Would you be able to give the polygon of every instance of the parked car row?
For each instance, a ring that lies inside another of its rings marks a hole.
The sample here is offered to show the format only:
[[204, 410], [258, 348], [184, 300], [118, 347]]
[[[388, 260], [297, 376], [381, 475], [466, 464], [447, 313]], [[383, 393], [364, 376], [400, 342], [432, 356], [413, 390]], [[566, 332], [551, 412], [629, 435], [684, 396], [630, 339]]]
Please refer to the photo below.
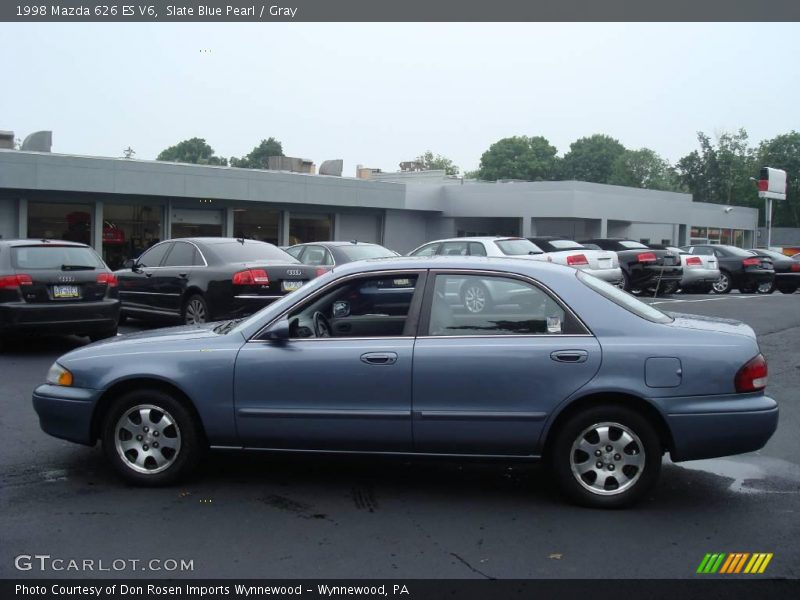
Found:
[[[0, 336], [44, 328], [50, 332], [81, 334], [95, 340], [116, 335], [118, 324], [128, 318], [179, 320], [187, 324], [246, 317], [339, 265], [355, 261], [400, 256], [395, 252], [377, 244], [348, 241], [326, 241], [300, 244], [283, 249], [262, 241], [227, 238], [184, 238], [159, 242], [135, 259], [127, 261], [123, 268], [112, 273], [93, 249], [77, 242], [42, 240], [4, 240], [0, 242]], [[794, 293], [800, 286], [800, 260], [767, 249], [746, 250], [726, 245], [663, 246], [616, 238], [596, 238], [578, 242], [561, 237], [480, 236], [443, 239], [429, 242], [410, 252], [409, 256], [509, 257], [569, 266], [636, 294], [669, 294], [677, 291], [726, 294], [735, 288], [744, 293]], [[445, 293], [472, 313], [482, 313], [509, 301], [508, 290], [496, 285], [484, 285], [454, 280]]]

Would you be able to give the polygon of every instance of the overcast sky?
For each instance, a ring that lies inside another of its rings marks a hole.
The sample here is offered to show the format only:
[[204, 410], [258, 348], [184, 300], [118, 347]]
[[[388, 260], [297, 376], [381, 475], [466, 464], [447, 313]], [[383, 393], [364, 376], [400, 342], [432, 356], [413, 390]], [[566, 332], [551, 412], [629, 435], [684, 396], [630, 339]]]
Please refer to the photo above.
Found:
[[140, 159], [152, 159], [164, 148], [188, 137], [204, 137], [220, 156], [241, 156], [269, 135], [280, 140], [287, 155], [311, 158], [319, 165], [325, 159], [344, 158], [344, 175], [353, 175], [357, 164], [391, 170], [428, 149], [449, 157], [464, 170], [477, 168], [482, 153], [496, 140], [513, 135], [544, 135], [564, 154], [575, 139], [595, 133], [608, 133], [630, 148], [648, 146], [673, 162], [696, 147], [696, 131], [715, 133], [745, 127], [754, 142], [800, 127], [800, 24], [62, 24], [3, 24], [0, 28], [4, 48], [3, 91], [0, 95], [0, 129], [14, 130], [19, 138], [39, 129], [53, 130], [53, 152], [117, 156], [129, 145]]

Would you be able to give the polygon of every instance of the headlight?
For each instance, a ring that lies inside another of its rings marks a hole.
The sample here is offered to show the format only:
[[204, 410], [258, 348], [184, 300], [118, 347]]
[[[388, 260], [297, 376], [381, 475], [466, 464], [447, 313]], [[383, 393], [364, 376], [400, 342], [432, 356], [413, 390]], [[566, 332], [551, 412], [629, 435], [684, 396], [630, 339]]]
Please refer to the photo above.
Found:
[[73, 380], [73, 376], [71, 372], [60, 365], [57, 362], [52, 365], [47, 374], [46, 381], [48, 384], [65, 386], [72, 386]]

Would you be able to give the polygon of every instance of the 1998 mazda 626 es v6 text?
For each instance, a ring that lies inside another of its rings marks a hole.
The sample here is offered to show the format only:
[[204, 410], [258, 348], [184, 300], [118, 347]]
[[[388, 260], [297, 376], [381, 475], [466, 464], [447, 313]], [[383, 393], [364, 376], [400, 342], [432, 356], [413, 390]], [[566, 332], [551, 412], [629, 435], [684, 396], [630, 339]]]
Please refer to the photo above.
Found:
[[[125, 479], [143, 485], [168, 484], [189, 473], [207, 447], [283, 451], [413, 454], [469, 458], [492, 457], [546, 460], [564, 494], [580, 504], [616, 508], [638, 500], [656, 483], [665, 451], [675, 462], [755, 451], [767, 442], [778, 425], [778, 404], [764, 393], [768, 369], [751, 327], [735, 321], [663, 313], [610, 284], [572, 268], [522, 259], [427, 257], [364, 261], [340, 266], [244, 320], [177, 327], [124, 336], [82, 347], [59, 358], [32, 397], [45, 433], [91, 446], [100, 438], [107, 458]], [[446, 293], [467, 280], [506, 288], [505, 300], [478, 314], [466, 310], [460, 295]]]

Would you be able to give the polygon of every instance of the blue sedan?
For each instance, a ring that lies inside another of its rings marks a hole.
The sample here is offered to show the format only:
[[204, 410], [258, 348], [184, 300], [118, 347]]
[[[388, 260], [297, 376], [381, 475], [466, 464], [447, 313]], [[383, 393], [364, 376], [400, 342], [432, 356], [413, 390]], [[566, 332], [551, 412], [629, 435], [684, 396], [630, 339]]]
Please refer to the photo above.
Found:
[[[621, 507], [640, 499], [657, 481], [664, 452], [676, 462], [749, 452], [763, 447], [778, 426], [778, 404], [764, 393], [768, 370], [751, 327], [735, 321], [665, 313], [590, 275], [567, 267], [518, 259], [435, 257], [386, 259], [341, 265], [244, 320], [171, 328], [124, 336], [82, 347], [59, 358], [32, 397], [44, 432], [89, 446], [101, 439], [107, 458], [124, 479], [142, 485], [169, 484], [189, 473], [207, 448], [475, 457], [546, 459], [559, 486], [569, 499], [587, 506]], [[479, 314], [469, 310], [451, 289], [498, 285], [514, 291]]]

